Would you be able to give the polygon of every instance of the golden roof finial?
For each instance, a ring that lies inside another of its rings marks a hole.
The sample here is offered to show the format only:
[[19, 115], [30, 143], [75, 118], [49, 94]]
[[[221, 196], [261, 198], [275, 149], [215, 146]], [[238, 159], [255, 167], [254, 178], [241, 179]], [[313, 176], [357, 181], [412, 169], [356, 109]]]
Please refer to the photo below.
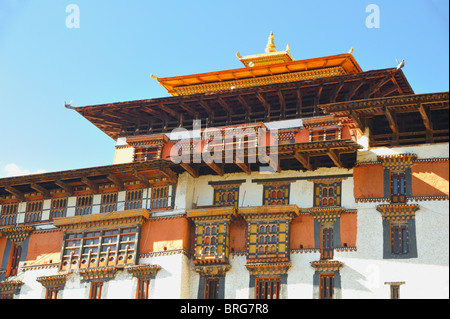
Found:
[[266, 53], [275, 52], [276, 52], [276, 47], [274, 43], [274, 40], [273, 31], [271, 31], [265, 51]]

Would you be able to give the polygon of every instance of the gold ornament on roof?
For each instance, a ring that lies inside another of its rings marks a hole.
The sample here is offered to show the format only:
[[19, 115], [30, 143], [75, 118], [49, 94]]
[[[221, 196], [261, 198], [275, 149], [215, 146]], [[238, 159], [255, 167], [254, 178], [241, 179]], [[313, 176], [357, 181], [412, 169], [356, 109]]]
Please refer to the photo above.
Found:
[[275, 52], [276, 52], [276, 46], [274, 42], [274, 38], [273, 31], [271, 31], [265, 51], [266, 53]]

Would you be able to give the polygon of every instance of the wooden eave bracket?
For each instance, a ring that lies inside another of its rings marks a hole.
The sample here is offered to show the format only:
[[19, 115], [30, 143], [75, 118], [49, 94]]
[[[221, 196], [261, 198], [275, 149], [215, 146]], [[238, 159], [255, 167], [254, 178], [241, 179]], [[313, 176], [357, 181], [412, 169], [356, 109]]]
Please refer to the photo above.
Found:
[[343, 168], [343, 165], [340, 159], [340, 155], [339, 151], [331, 149], [329, 149], [327, 153], [328, 155], [337, 167], [342, 168]]
[[91, 189], [94, 191], [92, 192], [98, 193], [98, 185], [94, 183], [94, 182], [90, 180], [86, 177], [82, 177], [81, 180], [81, 181]]
[[117, 187], [119, 191], [123, 191], [124, 189], [124, 183], [116, 176], [112, 174], [108, 174], [106, 178], [113, 182], [116, 187]]
[[25, 201], [25, 198], [24, 193], [21, 192], [15, 188], [9, 185], [5, 185], [4, 188], [6, 191], [13, 195], [17, 198], [22, 201]]
[[133, 170], [132, 172], [135, 177], [141, 182], [144, 187], [149, 187], [149, 179], [144, 176], [143, 174], [136, 170]]
[[60, 180], [55, 180], [54, 183], [61, 188], [70, 196], [72, 196], [74, 193], [74, 191], [73, 187], [72, 187], [66, 183]]
[[184, 162], [180, 163], [180, 166], [184, 169], [192, 176], [195, 178], [197, 178], [199, 177], [199, 173], [198, 170], [191, 166], [187, 163], [182, 163]]
[[303, 166], [305, 168], [308, 170], [312, 170], [312, 166], [310, 163], [309, 159], [309, 154], [302, 154], [298, 151], [294, 153], [294, 156]]

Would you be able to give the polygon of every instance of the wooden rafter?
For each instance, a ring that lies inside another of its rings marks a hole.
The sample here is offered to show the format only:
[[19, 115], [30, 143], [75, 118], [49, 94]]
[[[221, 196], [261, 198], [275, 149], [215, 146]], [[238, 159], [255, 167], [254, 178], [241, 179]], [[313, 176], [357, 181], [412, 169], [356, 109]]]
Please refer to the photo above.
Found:
[[296, 152], [295, 151], [294, 156], [303, 166], [305, 168], [308, 170], [312, 170], [312, 166], [310, 163], [310, 161], [309, 154], [301, 154], [300, 152]]
[[186, 163], [181, 162], [180, 165], [182, 168], [186, 170], [189, 174], [195, 178], [197, 178], [199, 177], [199, 173], [198, 170]]
[[70, 196], [72, 196], [74, 193], [74, 191], [73, 187], [72, 187], [66, 183], [60, 180], [55, 180], [54, 183], [61, 188]]
[[396, 116], [394, 112], [387, 107], [384, 108], [384, 113], [389, 123], [389, 125], [391, 129], [394, 134], [398, 134], [399, 133], [398, 124], [397, 126]]
[[217, 99], [219, 103], [227, 112], [229, 114], [233, 113], [233, 111], [226, 101], [221, 97], [217, 97], [219, 98]]
[[35, 190], [41, 194], [46, 198], [49, 198], [50, 196], [50, 191], [47, 189], [46, 189], [40, 185], [35, 183], [31, 183], [30, 186], [31, 188]]
[[342, 168], [343, 166], [343, 165], [340, 159], [340, 153], [338, 151], [331, 149], [329, 149], [327, 153], [327, 154], [331, 159], [337, 167]]
[[83, 183], [89, 187], [89, 188], [93, 190], [93, 192], [98, 193], [98, 185], [91, 180], [86, 177], [82, 177], [81, 179], [82, 183]]
[[393, 79], [393, 75], [391, 74], [389, 74], [382, 79], [368, 92], [366, 97], [364, 98], [368, 98], [374, 94], [383, 86], [388, 82], [392, 80]]
[[159, 103], [158, 105], [160, 109], [167, 113], [174, 118], [178, 120], [178, 113], [174, 110], [167, 106], [162, 103]]
[[280, 107], [280, 118], [283, 119], [285, 118], [285, 114], [286, 104], [283, 94], [281, 90], [278, 90], [277, 93], [279, 99]]
[[7, 185], [3, 188], [8, 192], [13, 195], [20, 200], [23, 201], [25, 200], [25, 198], [24, 194], [15, 188], [11, 186]]
[[149, 187], [149, 179], [147, 178], [141, 173], [138, 170], [134, 169], [133, 171], [132, 169], [132, 174], [139, 180], [144, 187]]
[[114, 184], [118, 189], [120, 191], [124, 190], [124, 185], [123, 181], [122, 181], [116, 176], [112, 174], [108, 174], [107, 177], [107, 179], [113, 182]]
[[218, 174], [218, 175], [223, 176], [224, 174], [224, 172], [222, 168], [218, 166], [215, 162], [206, 162], [206, 164]]
[[364, 78], [357, 82], [356, 84], [348, 94], [347, 98], [345, 99], [350, 100], [354, 97], [354, 96], [360, 87], [365, 83], [366, 79]]
[[331, 103], [335, 103], [337, 98], [337, 97], [342, 89], [345, 83], [344, 81], [341, 81], [337, 87], [336, 88], [336, 89], [331, 97], [330, 102]]
[[302, 100], [302, 96], [301, 89], [297, 89], [296, 92], [297, 97], [296, 106], [296, 114], [297, 116], [301, 116], [302, 114], [302, 105], [303, 107]]

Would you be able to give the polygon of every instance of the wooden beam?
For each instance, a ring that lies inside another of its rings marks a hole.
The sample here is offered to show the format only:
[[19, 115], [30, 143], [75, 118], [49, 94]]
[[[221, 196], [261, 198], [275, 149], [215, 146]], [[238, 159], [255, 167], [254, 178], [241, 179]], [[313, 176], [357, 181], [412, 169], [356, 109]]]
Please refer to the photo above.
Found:
[[112, 174], [108, 174], [106, 178], [113, 182], [116, 187], [117, 187], [119, 191], [123, 191], [124, 189], [124, 183], [116, 176]]
[[235, 164], [240, 168], [247, 174], [250, 175], [251, 173], [250, 164], [246, 164], [242, 162], [240, 162], [234, 161]]
[[169, 168], [161, 168], [160, 170], [161, 174], [165, 176], [169, 182], [171, 182], [175, 183], [177, 179], [177, 175], [174, 171]]
[[222, 97], [218, 97], [218, 101], [219, 103], [227, 112], [229, 114], [233, 113], [233, 111], [229, 105], [224, 101]]
[[280, 117], [281, 119], [285, 119], [285, 111], [286, 105], [284, 97], [281, 90], [279, 90], [278, 89], [277, 94], [279, 98], [280, 106]]
[[141, 183], [144, 187], [149, 187], [149, 179], [147, 178], [141, 173], [135, 169], [132, 172], [132, 173]]
[[310, 163], [309, 154], [302, 154], [298, 152], [296, 152], [295, 151], [294, 156], [303, 166], [305, 168], [308, 170], [312, 170], [312, 167]]
[[224, 174], [223, 169], [218, 166], [215, 162], [209, 162], [211, 163], [205, 162], [209, 167], [215, 171], [218, 175], [223, 176]]
[[385, 92], [383, 92], [381, 97], [385, 97], [395, 92], [396, 91], [400, 92], [402, 91], [398, 88], [400, 87], [393, 86], [391, 89]]
[[261, 94], [260, 92], [256, 92], [256, 96], [258, 99], [262, 104], [265, 109], [265, 110], [270, 112], [270, 105], [266, 100]]
[[329, 149], [327, 153], [328, 155], [334, 163], [338, 168], [343, 168], [343, 165], [340, 159], [340, 153], [331, 149]]
[[251, 115], [251, 108], [245, 100], [241, 95], [238, 95], [237, 98], [238, 100], [244, 108], [249, 115]]
[[389, 125], [391, 129], [394, 134], [398, 134], [399, 131], [398, 126], [396, 121], [396, 117], [395, 113], [390, 110], [388, 109], [390, 108], [385, 107], [384, 109], [384, 113], [389, 123]]
[[7, 192], [8, 192], [13, 195], [17, 198], [22, 201], [25, 201], [25, 198], [24, 193], [21, 192], [13, 187], [9, 185], [4, 186], [4, 188]]
[[356, 84], [348, 94], [346, 100], [350, 101], [356, 93], [361, 86], [365, 83], [366, 79], [364, 78], [363, 78]]
[[213, 114], [213, 112], [211, 108], [204, 100], [200, 100], [199, 102], [202, 107], [206, 110], [208, 114]]
[[303, 107], [302, 101], [302, 97], [301, 90], [299, 89], [296, 90], [297, 95], [296, 108], [296, 114], [297, 116], [301, 116], [302, 114], [302, 105]]
[[73, 196], [74, 195], [74, 191], [73, 187], [72, 187], [66, 183], [60, 180], [58, 180], [54, 181], [54, 183], [65, 191], [69, 196]]
[[183, 102], [180, 102], [180, 107], [182, 108], [191, 115], [195, 118], [199, 117], [198, 116], [198, 112], [197, 112], [190, 107], [190, 106]]
[[322, 83], [319, 87], [318, 91], [314, 100], [314, 112], [312, 113], [317, 114], [318, 112], [317, 106], [320, 102], [320, 100], [321, 94], [323, 90], [323, 85]]
[[349, 115], [349, 116], [357, 125], [359, 129], [363, 132], [364, 132], [365, 128], [364, 122], [357, 113], [353, 110], [352, 109]]
[[337, 98], [337, 97], [342, 89], [345, 83], [344, 81], [341, 81], [337, 87], [335, 91], [331, 97], [330, 99], [330, 103], [335, 103]]
[[98, 193], [98, 185], [94, 183], [94, 182], [90, 180], [86, 177], [82, 177], [81, 180], [81, 181], [91, 189], [94, 191], [92, 192]]
[[199, 177], [199, 173], [198, 170], [189, 165], [189, 164], [181, 162], [180, 165], [183, 168], [192, 176], [195, 178], [197, 178]]
[[30, 186], [31, 188], [35, 190], [41, 194], [46, 198], [49, 198], [50, 196], [50, 191], [47, 189], [46, 189], [40, 185], [39, 185], [35, 183], [31, 183]]
[[174, 118], [178, 120], [179, 116], [178, 118], [178, 112], [177, 112], [174, 110], [166, 106], [162, 103], [159, 103], [158, 105], [160, 109], [172, 116]]
[[426, 142], [429, 143], [433, 142], [433, 125], [431, 119], [431, 112], [429, 107], [425, 107], [423, 104], [419, 104], [418, 109], [421, 116], [423, 120], [424, 125], [426, 129]]
[[365, 97], [365, 98], [369, 98], [370, 96], [374, 94], [385, 84], [389, 81], [392, 80], [393, 76], [391, 73], [383, 78], [369, 91]]

